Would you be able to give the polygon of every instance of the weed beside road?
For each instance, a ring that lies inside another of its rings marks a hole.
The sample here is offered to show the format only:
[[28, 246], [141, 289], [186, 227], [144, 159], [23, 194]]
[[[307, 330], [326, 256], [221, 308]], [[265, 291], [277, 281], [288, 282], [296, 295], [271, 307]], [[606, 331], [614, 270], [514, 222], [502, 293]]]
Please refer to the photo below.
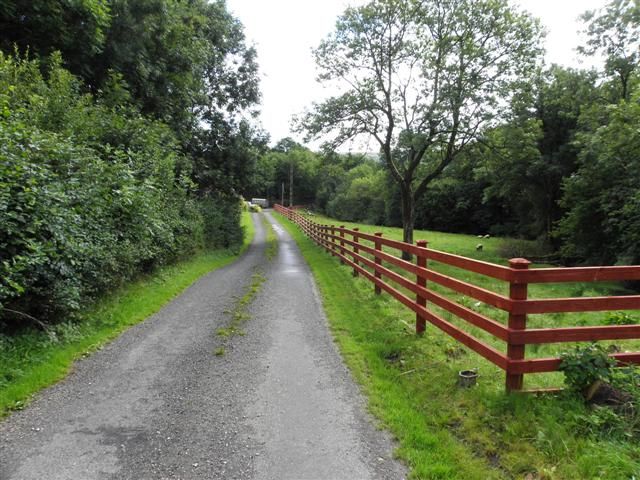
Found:
[[[229, 324], [225, 327], [218, 329], [216, 333], [220, 337], [227, 339], [236, 335], [245, 335], [241, 328], [242, 324], [250, 318], [248, 311], [248, 307], [251, 303], [259, 291], [262, 285], [266, 279], [262, 272], [258, 271], [253, 275], [245, 293], [239, 299], [233, 309], [226, 312], [230, 317]], [[220, 351], [224, 352], [224, 346], [222, 350], [216, 349], [216, 355], [221, 355]]]
[[265, 255], [269, 261], [273, 260], [277, 254], [278, 250], [278, 243], [276, 235], [272, 225], [264, 215], [261, 216], [262, 223], [266, 231], [266, 246]]
[[[226, 341], [231, 337], [238, 335], [244, 335], [244, 331], [241, 328], [242, 324], [250, 318], [248, 311], [249, 306], [259, 291], [266, 278], [261, 270], [258, 270], [252, 275], [251, 280], [244, 293], [231, 310], [225, 313], [230, 316], [230, 321], [226, 327], [220, 328], [216, 331], [217, 335], [224, 339], [224, 344], [217, 347], [214, 353], [217, 356], [222, 356], [226, 351]], [[266, 244], [265, 253], [267, 260], [271, 261], [277, 253], [278, 248], [278, 244], [276, 236], [272, 226], [264, 215], [260, 213], [261, 221], [266, 233], [265, 240]]]

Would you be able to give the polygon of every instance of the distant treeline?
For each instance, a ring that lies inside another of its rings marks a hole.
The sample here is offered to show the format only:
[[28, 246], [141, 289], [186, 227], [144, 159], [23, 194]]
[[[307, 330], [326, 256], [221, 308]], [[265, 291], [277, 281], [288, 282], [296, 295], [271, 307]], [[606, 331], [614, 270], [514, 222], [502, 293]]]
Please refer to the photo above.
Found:
[[[416, 228], [476, 234], [487, 234], [539, 240], [542, 249], [568, 264], [640, 264], [640, 90], [636, 76], [631, 76], [626, 87], [616, 78], [604, 81], [600, 72], [554, 66], [539, 75], [536, 83], [530, 86], [530, 95], [514, 105], [510, 121], [490, 130], [432, 184], [416, 205]], [[314, 153], [285, 139], [260, 159], [253, 181], [253, 190], [279, 200], [282, 182], [288, 190], [290, 164], [294, 169], [294, 204], [307, 204], [337, 219], [395, 226], [401, 226], [400, 194], [385, 165], [375, 157], [349, 154]]]
[[0, 7], [0, 328], [26, 323], [29, 316], [45, 322], [66, 318], [97, 296], [140, 273], [207, 247], [231, 247], [241, 240], [239, 192], [266, 140], [245, 121], [259, 99], [255, 52], [245, 45], [241, 24], [227, 12], [224, 2], [152, 0], [89, 0], [81, 2], [41, 1], [4, 1]]

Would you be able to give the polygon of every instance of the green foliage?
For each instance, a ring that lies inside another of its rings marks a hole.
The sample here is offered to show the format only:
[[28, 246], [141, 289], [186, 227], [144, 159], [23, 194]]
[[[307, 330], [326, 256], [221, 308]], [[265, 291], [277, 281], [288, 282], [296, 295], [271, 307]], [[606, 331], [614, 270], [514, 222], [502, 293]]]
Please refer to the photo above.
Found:
[[422, 197], [416, 201], [416, 228], [447, 232], [468, 233], [473, 234], [510, 235], [514, 234], [514, 227], [508, 206], [492, 197], [485, 196], [485, 189], [490, 186], [492, 182], [484, 178], [477, 178], [476, 169], [486, 158], [475, 148], [466, 152], [437, 179], [435, 179]]
[[198, 130], [190, 140], [186, 150], [193, 159], [194, 171], [194, 177], [202, 192], [220, 191], [226, 195], [235, 195], [239, 192], [244, 192], [249, 199], [254, 196], [255, 191], [250, 191], [249, 187], [258, 159], [266, 151], [267, 135], [259, 129], [254, 127], [245, 121], [241, 121], [238, 125], [226, 124], [220, 121], [207, 130]]
[[611, 387], [611, 393], [615, 395], [614, 399], [609, 399], [609, 405], [592, 405], [585, 411], [576, 411], [573, 419], [580, 434], [595, 438], [616, 440], [621, 442], [628, 441], [637, 441], [640, 437], [640, 411], [638, 407], [640, 400], [640, 393], [639, 382], [640, 378], [636, 365], [615, 369], [610, 377]]
[[[181, 155], [175, 136], [165, 125], [145, 118], [130, 104], [108, 105], [101, 98], [81, 93], [80, 82], [61, 66], [60, 56], [52, 56], [46, 78], [40, 72], [40, 62], [8, 57], [0, 55], [0, 173], [0, 305], [45, 319], [54, 319], [78, 309], [98, 293], [116, 286], [137, 274], [196, 251], [204, 246], [229, 246], [240, 239], [238, 201], [226, 200], [220, 209], [216, 204], [203, 219], [202, 204], [194, 195], [195, 186], [190, 179], [189, 161]], [[124, 86], [114, 77], [113, 89], [125, 90]], [[9, 318], [5, 311], [0, 318]]]
[[605, 323], [609, 325], [633, 325], [639, 323], [637, 319], [633, 316], [626, 312], [622, 311], [618, 311], [616, 312], [607, 312], [605, 319]]
[[605, 56], [605, 75], [613, 77], [618, 86], [613, 101], [628, 100], [640, 57], [640, 6], [636, 0], [610, 0], [605, 7], [597, 11], [588, 11], [582, 16], [582, 20], [587, 24], [586, 32], [588, 36], [587, 44], [579, 48], [580, 52], [585, 55], [601, 54]]
[[585, 259], [592, 263], [607, 264], [635, 264], [640, 262], [640, 164], [640, 132], [637, 127], [640, 123], [640, 90], [637, 90], [631, 101], [609, 106], [607, 110], [608, 120], [606, 124], [594, 130], [586, 131], [577, 137], [581, 150], [579, 157], [579, 167], [576, 173], [565, 180], [562, 204], [568, 212], [558, 225], [558, 233], [564, 243], [563, 252], [569, 258]]
[[233, 195], [227, 195], [220, 192], [215, 194], [211, 194], [200, 198], [198, 202], [199, 212], [202, 217], [205, 243], [209, 248], [228, 247], [234, 247], [241, 243], [243, 234], [240, 221], [242, 212], [240, 201]]
[[[126, 82], [133, 100], [143, 112], [170, 125], [181, 142], [187, 143], [193, 130], [200, 130], [199, 122], [203, 121], [226, 129], [233, 128], [232, 116], [253, 106], [258, 100], [257, 67], [254, 50], [245, 46], [242, 25], [227, 10], [223, 0], [208, 2], [204, 0], [181, 2], [170, 0], [84, 0], [80, 1], [40, 0], [33, 1], [9, 0], [0, 5], [0, 49], [11, 54], [15, 44], [22, 54], [28, 52], [37, 58], [46, 59], [55, 51], [60, 51], [67, 67], [72, 73], [81, 77], [90, 91], [106, 89], [114, 72]], [[216, 135], [221, 138], [225, 132], [217, 131]]]
[[611, 380], [616, 361], [609, 357], [605, 349], [600, 344], [592, 344], [582, 347], [578, 346], [572, 351], [563, 352], [561, 355], [562, 360], [559, 369], [565, 374], [565, 383], [571, 388], [576, 391], [582, 392], [591, 386], [597, 381], [603, 381], [607, 382]]
[[[530, 66], [538, 45], [528, 36], [538, 27], [532, 18], [507, 15], [508, 6], [502, 2], [445, 2], [440, 8], [451, 9], [451, 16], [431, 16], [432, 3], [377, 1], [345, 11], [333, 32], [315, 52], [323, 80], [332, 81], [349, 78], [343, 94], [320, 104], [299, 122], [311, 134], [332, 134], [332, 147], [363, 132], [380, 142], [380, 162], [329, 151], [303, 163], [312, 174], [297, 166], [296, 175], [300, 174], [300, 203], [314, 204], [316, 210], [341, 220], [405, 227], [404, 239], [409, 241], [410, 225], [441, 231], [512, 236], [524, 240], [504, 247], [567, 264], [640, 264], [639, 140], [638, 136], [640, 93], [637, 84], [638, 43], [640, 24], [637, 1], [611, 0], [604, 9], [584, 14], [588, 38], [581, 50], [584, 55], [606, 54], [605, 73], [613, 82], [600, 82], [602, 72], [552, 66], [520, 77], [515, 85], [508, 76], [480, 94], [472, 88], [477, 77], [461, 83], [466, 87], [456, 93], [454, 79], [465, 77], [454, 62], [441, 73], [436, 59], [462, 54], [481, 71], [490, 54], [465, 42], [493, 22], [502, 26], [488, 41], [498, 49], [510, 43], [514, 55], [523, 54], [516, 46], [533, 54], [520, 67]], [[263, 194], [279, 201], [281, 183], [288, 185], [285, 154], [296, 145], [284, 140], [276, 151], [260, 158], [254, 183]], [[474, 133], [466, 140], [454, 131], [455, 100], [469, 94], [466, 106], [458, 120], [461, 131]], [[500, 118], [481, 113], [495, 103], [498, 93], [510, 108], [500, 108]], [[523, 29], [524, 37], [514, 41], [509, 32], [514, 23]], [[421, 75], [410, 77], [395, 72], [406, 72], [420, 64]], [[437, 102], [433, 94], [436, 78], [443, 83]], [[432, 55], [413, 63], [413, 55], [424, 50]], [[473, 34], [456, 36], [455, 32], [465, 31], [462, 25], [472, 25]], [[432, 35], [426, 39], [416, 33], [418, 26]], [[407, 98], [419, 99], [426, 104], [402, 102]], [[534, 251], [526, 240], [537, 240]], [[392, 75], [379, 74], [387, 68]]]
[[[74, 360], [95, 350], [127, 328], [143, 320], [155, 312], [204, 274], [228, 264], [236, 259], [236, 252], [229, 250], [214, 250], [200, 253], [176, 264], [162, 267], [151, 275], [144, 275], [119, 289], [104, 296], [88, 309], [79, 312], [77, 321], [64, 321], [58, 324], [49, 326], [47, 330], [24, 328], [8, 333], [0, 332], [0, 418], [12, 410], [22, 409], [34, 393], [64, 377], [68, 372]], [[248, 228], [244, 237], [242, 250], [247, 248], [253, 237], [253, 231]], [[247, 226], [253, 225], [246, 214], [243, 219]]]
[[[513, 107], [513, 117], [506, 123], [488, 132], [484, 144], [478, 149], [477, 178], [486, 183], [484, 199], [502, 202], [511, 213], [513, 227], [509, 233], [531, 238], [542, 238], [549, 242], [555, 224], [561, 217], [563, 212], [558, 203], [562, 195], [562, 181], [576, 170], [577, 150], [574, 142], [580, 116], [584, 109], [593, 104], [598, 94], [595, 85], [596, 77], [594, 72], [584, 72], [554, 66], [542, 74], [533, 86], [532, 99], [524, 101], [520, 97]], [[533, 108], [526, 108], [530, 102]]]
[[260, 156], [246, 188], [249, 196], [256, 196], [265, 197], [273, 201], [281, 202], [281, 186], [285, 184], [285, 204], [289, 204], [290, 198], [290, 179], [293, 172], [294, 190], [293, 203], [296, 205], [313, 203], [318, 188], [319, 172], [319, 156], [308, 149], [290, 139], [282, 139], [274, 148]]
[[539, 241], [535, 241], [519, 239], [505, 239], [498, 248], [498, 252], [500, 256], [507, 259], [516, 258], [526, 258], [532, 260], [546, 257], [549, 253], [547, 247]]
[[27, 1], [23, 0], [4, 0], [0, 5], [0, 50], [12, 53], [15, 46], [22, 54], [29, 52], [45, 58], [55, 51], [62, 51], [67, 65], [76, 74], [87, 73], [93, 57], [101, 52], [104, 47], [107, 30], [111, 21], [110, 0], [81, 0], [76, 1], [48, 0]]
[[326, 205], [326, 213], [330, 216], [343, 220], [376, 224], [384, 224], [385, 216], [385, 199], [383, 193], [386, 188], [387, 173], [378, 162], [365, 161], [355, 167], [345, 172], [340, 184], [333, 197]]
[[[151, 118], [168, 126], [162, 129], [172, 133], [172, 140], [190, 160], [180, 159], [176, 168], [196, 182], [202, 195], [235, 194], [243, 190], [258, 157], [266, 145], [266, 134], [243, 119], [252, 117], [259, 98], [257, 67], [255, 49], [246, 46], [242, 24], [229, 13], [224, 0], [197, 0], [186, 2], [170, 0], [81, 0], [76, 1], [48, 0], [10, 0], [0, 4], [0, 51], [12, 56], [15, 44], [19, 53], [40, 60], [40, 68], [44, 73], [54, 51], [62, 52], [56, 63], [67, 67], [78, 79], [66, 72], [58, 79], [77, 92], [92, 92], [105, 109], [96, 111], [90, 99], [85, 106], [94, 113], [77, 114], [65, 104], [75, 96], [42, 97], [42, 101], [57, 107], [47, 114], [52, 128], [64, 127], [69, 134], [95, 136], [93, 148], [102, 149], [113, 145], [109, 136], [115, 134], [124, 151], [141, 136], [147, 150], [152, 145], [146, 132]], [[122, 121], [122, 110], [135, 112], [143, 121]], [[51, 69], [48, 74], [57, 75], [61, 70]], [[161, 155], [165, 145], [158, 145]], [[112, 116], [107, 109], [115, 109]]]

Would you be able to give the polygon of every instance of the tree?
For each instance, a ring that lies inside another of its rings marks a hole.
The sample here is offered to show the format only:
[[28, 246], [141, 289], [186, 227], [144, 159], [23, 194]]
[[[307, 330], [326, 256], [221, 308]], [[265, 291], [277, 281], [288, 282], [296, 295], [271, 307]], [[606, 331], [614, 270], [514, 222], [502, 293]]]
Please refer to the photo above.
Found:
[[384, 221], [385, 209], [385, 188], [386, 172], [377, 161], [368, 160], [345, 172], [343, 181], [332, 200], [328, 202], [326, 209], [328, 214], [341, 220], [360, 222], [372, 224], [380, 224]]
[[535, 96], [530, 106], [528, 101], [513, 108], [515, 114], [507, 122], [487, 133], [487, 140], [478, 153], [479, 165], [476, 170], [478, 178], [488, 183], [485, 193], [487, 198], [500, 199], [516, 213], [516, 231], [509, 233], [551, 241], [554, 225], [564, 213], [557, 203], [562, 196], [562, 181], [576, 170], [578, 149], [575, 143], [575, 135], [579, 128], [579, 120], [584, 110], [597, 105], [601, 108], [600, 94], [595, 85], [597, 77], [596, 72], [567, 69], [552, 65], [534, 84]]
[[349, 172], [358, 166], [367, 161], [366, 157], [350, 153], [346, 154], [340, 154], [334, 151], [325, 150], [320, 157], [319, 171], [323, 174], [317, 176], [317, 181], [315, 195], [314, 206], [321, 212], [328, 213], [328, 203], [334, 199], [345, 183], [349, 183]]
[[[188, 171], [176, 167], [184, 161], [174, 134], [166, 125], [142, 116], [132, 104], [107, 105], [94, 96], [82, 93], [80, 80], [61, 67], [62, 61], [59, 54], [51, 56], [44, 68], [39, 61], [8, 57], [0, 51], [0, 259], [0, 331], [9, 310], [27, 313], [44, 321], [61, 318], [84, 305], [94, 295], [116, 286], [137, 274], [202, 248], [208, 239], [203, 236], [205, 221], [199, 210]], [[222, 218], [215, 226], [217, 231], [228, 224], [229, 213], [214, 205]], [[227, 239], [219, 237], [221, 247]]]
[[111, 19], [108, 0], [65, 1], [61, 0], [3, 0], [0, 5], [0, 49], [8, 53], [12, 52], [15, 46], [22, 55], [27, 52], [38, 57], [45, 58], [55, 51], [62, 52], [65, 63], [74, 73], [82, 75], [89, 73], [89, 67], [93, 58], [102, 51], [105, 41], [105, 33], [109, 26]]
[[142, 111], [172, 126], [184, 143], [189, 143], [193, 132], [204, 123], [225, 132], [229, 119], [256, 104], [259, 98], [255, 49], [246, 46], [242, 24], [228, 12], [224, 1], [207, 2], [203, 0], [180, 2], [164, 0], [111, 0], [112, 18], [102, 53], [94, 58], [91, 77], [86, 80], [97, 89], [103, 84], [112, 70], [122, 75]]
[[477, 169], [484, 161], [482, 147], [479, 143], [477, 148], [469, 149], [447, 168], [439, 178], [433, 181], [429, 188], [422, 197], [416, 201], [416, 227], [420, 229], [473, 234], [488, 234], [502, 236], [512, 233], [513, 217], [509, 208], [500, 198], [490, 198], [485, 195], [485, 189], [490, 186], [488, 180], [477, 175]]
[[373, 0], [365, 6], [347, 9], [337, 22], [335, 31], [315, 50], [315, 58], [321, 72], [320, 81], [334, 82], [343, 87], [343, 93], [314, 106], [301, 120], [301, 125], [311, 136], [332, 135], [334, 146], [362, 134], [373, 137], [379, 145], [383, 159], [401, 192], [403, 235], [404, 241], [412, 243], [416, 200], [422, 196], [431, 182], [484, 130], [504, 114], [518, 82], [523, 82], [534, 70], [539, 54], [538, 39], [542, 33], [538, 23], [528, 15], [511, 8], [505, 0]]
[[133, 99], [143, 113], [171, 126], [188, 151], [193, 145], [194, 132], [209, 125], [218, 136], [240, 129], [238, 118], [251, 111], [259, 100], [256, 51], [246, 44], [242, 24], [229, 13], [223, 0], [210, 1], [202, 0], [179, 1], [171, 0], [38, 0], [34, 1], [8, 0], [0, 3], [0, 49], [11, 55], [16, 46], [21, 54], [27, 53], [44, 60], [54, 51], [60, 51], [64, 62], [71, 72], [84, 80], [83, 88], [97, 94], [109, 87], [115, 75], [122, 80]]
[[274, 152], [284, 153], [288, 159], [288, 182], [282, 182], [283, 187], [282, 192], [283, 197], [282, 199], [283, 203], [286, 203], [284, 197], [284, 184], [287, 183], [289, 187], [289, 191], [288, 204], [290, 208], [294, 206], [294, 173], [296, 161], [296, 157], [295, 153], [307, 149], [293, 140], [292, 138], [286, 137], [277, 142], [274, 148]]
[[267, 136], [249, 122], [259, 96], [255, 50], [246, 46], [241, 23], [227, 12], [224, 0], [9, 0], [0, 2], [0, 264], [0, 330], [8, 309], [45, 319], [60, 318], [82, 306], [91, 297], [142, 272], [205, 247], [228, 247], [241, 240], [239, 191], [243, 189], [258, 157], [266, 150]]
[[[271, 200], [282, 201], [281, 197], [282, 193], [281, 187], [284, 183], [286, 187], [285, 204], [292, 199], [295, 204], [309, 204], [313, 202], [317, 189], [317, 176], [319, 161], [319, 156], [307, 148], [288, 138], [281, 140], [269, 151], [263, 154], [258, 161], [256, 170], [248, 187], [251, 189], [250, 194], [264, 196]], [[293, 198], [291, 194], [291, 176], [293, 172]]]
[[267, 150], [268, 136], [263, 130], [252, 125], [246, 121], [240, 121], [237, 126], [233, 122], [217, 124], [215, 128], [206, 129], [202, 128], [196, 131], [193, 137], [190, 152], [193, 159], [195, 179], [199, 185], [201, 194], [206, 195], [218, 192], [223, 192], [230, 195], [237, 195], [246, 190], [250, 183], [258, 158]]
[[558, 233], [564, 241], [562, 252], [571, 260], [599, 264], [637, 264], [640, 260], [640, 129], [640, 89], [636, 89], [628, 103], [624, 101], [608, 107], [609, 120], [607, 124], [596, 129], [579, 134], [576, 139], [580, 148], [579, 167], [576, 173], [565, 180], [562, 203], [567, 212], [559, 224]]
[[587, 25], [586, 32], [589, 38], [586, 46], [579, 47], [578, 51], [585, 55], [603, 54], [606, 58], [605, 71], [607, 75], [616, 77], [620, 84], [620, 99], [629, 100], [630, 82], [640, 59], [640, 5], [637, 0], [612, 0], [604, 9], [587, 11], [581, 18]]

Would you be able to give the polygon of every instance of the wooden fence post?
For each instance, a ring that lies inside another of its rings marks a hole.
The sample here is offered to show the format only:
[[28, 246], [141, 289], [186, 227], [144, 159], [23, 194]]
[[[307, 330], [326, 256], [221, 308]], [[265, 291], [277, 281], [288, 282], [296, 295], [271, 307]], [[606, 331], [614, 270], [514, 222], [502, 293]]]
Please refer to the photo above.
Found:
[[[343, 240], [340, 240], [340, 253], [341, 255], [345, 255], [344, 249], [344, 245], [345, 245]], [[343, 238], [344, 238], [344, 231], [343, 231], [345, 227], [344, 225], [341, 225], [340, 228], [341, 229], [340, 233], [340, 237]], [[341, 257], [340, 262], [343, 266], [345, 263], [343, 259]]]
[[322, 231], [322, 245], [324, 248], [325, 252], [330, 253], [331, 253], [331, 250], [329, 249], [329, 245], [327, 245], [327, 240], [328, 240], [327, 236], [329, 233], [328, 228], [329, 230], [329, 225], [325, 223], [322, 226], [323, 230]]
[[[510, 283], [509, 298], [513, 300], [526, 300], [528, 296], [528, 284], [515, 281], [512, 279]], [[514, 374], [509, 372], [509, 367], [508, 365], [506, 377], [506, 388], [507, 392], [523, 390], [523, 373]], [[514, 360], [521, 360], [525, 358], [525, 344], [513, 344], [510, 339], [507, 346], [507, 356], [509, 361]], [[527, 314], [516, 314], [509, 312], [508, 327], [511, 330], [526, 330]], [[531, 262], [522, 258], [509, 259], [509, 264], [510, 268], [518, 270], [524, 270], [528, 269]]]
[[332, 224], [330, 228], [331, 230], [331, 238], [329, 239], [331, 243], [331, 254], [334, 256], [336, 256], [336, 252], [334, 248], [334, 246], [336, 243], [334, 238], [333, 238], [335, 235], [335, 225]]
[[[421, 335], [424, 333], [426, 326], [426, 319], [418, 313], [416, 313], [416, 334]], [[416, 254], [416, 263], [418, 267], [427, 268], [427, 263], [426, 252], [424, 255]], [[416, 278], [416, 283], [418, 286], [426, 288], [426, 279], [417, 275]], [[417, 304], [426, 308], [426, 299], [417, 293], [416, 302]], [[427, 240], [418, 240], [416, 243], [417, 246], [423, 248], [427, 248], [428, 244]]]
[[[353, 239], [354, 243], [358, 244], [359, 242], [359, 238], [358, 234], [360, 228], [356, 227], [352, 229], [356, 232], [353, 234]], [[359, 254], [359, 249], [356, 245], [355, 247], [354, 245], [353, 250], [356, 255]], [[358, 272], [356, 268], [354, 266], [353, 272], [353, 276], [356, 277], [358, 276]], [[358, 265], [358, 260], [354, 256], [353, 260], [356, 265]]]
[[[376, 239], [375, 242], [375, 250], [381, 251], [382, 247], [380, 240]], [[375, 285], [374, 290], [376, 295], [382, 294], [381, 293], [381, 288], [377, 285]], [[375, 264], [380, 266], [382, 262], [380, 258], [376, 256], [374, 260]], [[374, 273], [375, 278], [380, 279], [381, 279], [381, 273], [376, 270]], [[381, 232], [376, 232], [373, 234], [377, 237], [382, 237], [383, 233]]]

